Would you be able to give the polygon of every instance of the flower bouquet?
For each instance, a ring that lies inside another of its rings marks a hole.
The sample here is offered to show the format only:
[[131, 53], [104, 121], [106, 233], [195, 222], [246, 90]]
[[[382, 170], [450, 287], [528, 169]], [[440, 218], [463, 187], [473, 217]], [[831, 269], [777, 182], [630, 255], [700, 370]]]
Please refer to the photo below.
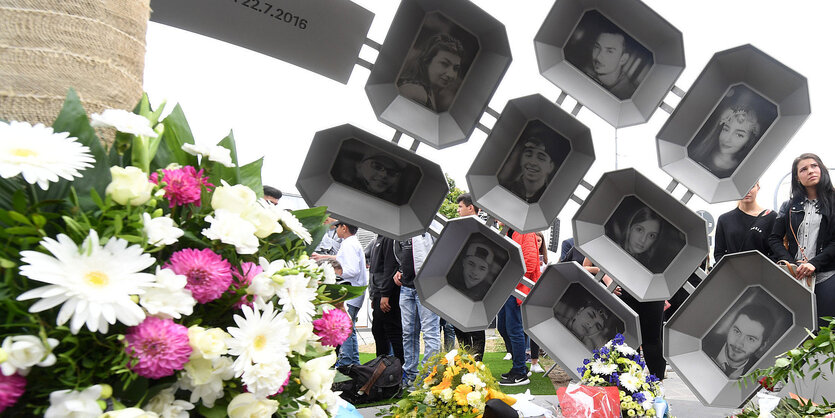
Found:
[[[332, 305], [360, 294], [363, 289], [337, 285], [330, 265], [319, 266], [305, 255], [323, 235], [324, 207], [289, 213], [261, 199], [261, 160], [239, 166], [232, 133], [213, 147], [197, 146], [179, 105], [161, 121], [162, 107], [152, 110], [145, 96], [133, 113], [111, 109], [89, 118], [72, 90], [52, 127], [0, 121], [0, 265], [0, 299], [3, 314], [0, 326], [0, 412], [14, 416], [44, 415], [48, 417], [148, 416], [186, 417], [193, 413], [208, 416], [328, 416], [337, 411], [337, 397], [332, 391], [334, 348], [350, 334], [350, 320]], [[95, 127], [117, 132], [109, 150], [101, 146]]]
[[599, 349], [593, 351], [593, 358], [584, 360], [584, 366], [577, 369], [582, 378], [580, 383], [584, 385], [604, 387], [615, 386], [619, 388], [621, 416], [656, 416], [654, 405], [655, 398], [661, 394], [661, 388], [658, 379], [653, 375], [649, 374], [643, 361], [637, 351], [625, 344], [623, 335], [617, 334], [614, 338]]
[[387, 412], [385, 416], [404, 417], [443, 417], [480, 418], [484, 412], [486, 401], [493, 399], [499, 399], [510, 405], [515, 404], [515, 399], [501, 392], [488, 367], [477, 361], [469, 354], [453, 350], [445, 355], [439, 354], [425, 363], [415, 381], [423, 383], [417, 389], [409, 393], [407, 397], [398, 402]]

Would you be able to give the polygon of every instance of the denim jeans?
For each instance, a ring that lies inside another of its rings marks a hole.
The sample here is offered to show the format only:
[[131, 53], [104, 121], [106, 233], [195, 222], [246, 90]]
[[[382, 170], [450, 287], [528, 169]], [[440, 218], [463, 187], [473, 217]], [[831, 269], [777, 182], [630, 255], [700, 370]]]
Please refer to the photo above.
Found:
[[521, 314], [521, 310], [514, 296], [510, 296], [501, 310], [499, 314], [500, 320], [497, 320], [497, 324], [500, 334], [506, 335], [510, 343], [510, 352], [513, 358], [513, 365], [510, 372], [517, 375], [527, 375], [527, 369], [525, 362], [525, 335], [522, 322]]
[[424, 362], [440, 351], [440, 317], [421, 304], [416, 289], [401, 286], [400, 303], [403, 337], [403, 342], [405, 362], [403, 366], [403, 382], [410, 385], [417, 376], [417, 369], [420, 352], [420, 333], [423, 332], [425, 347]]
[[341, 347], [338, 359], [336, 363], [336, 367], [352, 364], [360, 364], [356, 331], [355, 325], [358, 313], [360, 308], [349, 305], [347, 305], [349, 315], [354, 325], [351, 335], [345, 341]]
[[445, 353], [450, 351], [455, 348], [455, 329], [453, 325], [442, 318], [440, 318], [440, 328], [442, 329], [443, 337], [443, 350]]

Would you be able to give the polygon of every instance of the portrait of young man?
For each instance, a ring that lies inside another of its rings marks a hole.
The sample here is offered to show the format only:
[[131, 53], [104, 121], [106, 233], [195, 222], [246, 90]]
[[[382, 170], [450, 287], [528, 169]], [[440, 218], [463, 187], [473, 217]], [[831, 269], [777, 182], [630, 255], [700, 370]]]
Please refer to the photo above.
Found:
[[416, 166], [399, 158], [395, 155], [352, 138], [344, 141], [337, 152], [337, 156], [331, 171], [334, 180], [361, 192], [384, 200], [398, 206], [408, 203], [412, 193], [421, 178], [420, 169]]
[[515, 143], [512, 151], [508, 156], [497, 175], [499, 184], [523, 200], [529, 203], [537, 203], [571, 149], [569, 141], [550, 128], [539, 120], [531, 120], [526, 126]]
[[768, 308], [757, 304], [748, 304], [737, 312], [733, 321], [725, 336], [725, 340], [721, 347], [713, 353], [709, 353], [714, 361], [729, 379], [737, 379], [746, 373], [761, 357], [773, 342], [770, 338], [770, 330], [774, 323], [774, 317]]

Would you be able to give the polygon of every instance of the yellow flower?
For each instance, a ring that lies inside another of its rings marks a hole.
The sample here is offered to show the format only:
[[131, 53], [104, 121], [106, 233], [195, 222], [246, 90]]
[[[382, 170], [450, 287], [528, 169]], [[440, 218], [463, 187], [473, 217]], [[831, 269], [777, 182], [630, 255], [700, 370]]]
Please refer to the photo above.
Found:
[[437, 373], [437, 366], [433, 366], [433, 368], [431, 372], [424, 380], [425, 383], [431, 383], [434, 377]]
[[444, 378], [438, 385], [434, 386], [431, 390], [433, 394], [437, 396], [440, 392], [446, 389], [451, 387], [451, 379], [448, 379]]
[[464, 384], [459, 384], [456, 388], [454, 392], [454, 398], [457, 404], [463, 406], [468, 404], [467, 395], [472, 391], [472, 387]]

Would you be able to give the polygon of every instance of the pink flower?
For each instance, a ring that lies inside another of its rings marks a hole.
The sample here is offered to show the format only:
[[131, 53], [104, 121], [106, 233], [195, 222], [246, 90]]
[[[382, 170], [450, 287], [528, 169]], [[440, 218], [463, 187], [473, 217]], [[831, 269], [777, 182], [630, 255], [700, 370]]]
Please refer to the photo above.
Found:
[[182, 370], [185, 364], [189, 359], [192, 349], [189, 343], [188, 330], [185, 326], [174, 323], [172, 319], [164, 319], [150, 316], [137, 326], [129, 328], [125, 338], [128, 344], [127, 351], [132, 358], [138, 360], [134, 365], [129, 367], [140, 376], [153, 379], [157, 379], [172, 375], [178, 370]]
[[14, 405], [20, 396], [24, 393], [26, 385], [26, 379], [22, 376], [16, 373], [9, 376], [6, 376], [0, 372], [0, 413], [2, 413], [5, 409]]
[[347, 313], [340, 309], [331, 309], [323, 314], [322, 318], [313, 321], [314, 333], [320, 337], [321, 344], [335, 347], [342, 344], [350, 335], [353, 329], [353, 325], [351, 320]]
[[[204, 186], [208, 189], [214, 186], [203, 175], [203, 170], [197, 171], [191, 166], [186, 166], [179, 169], [170, 170], [166, 169], [162, 170], [162, 179], [166, 184], [163, 189], [165, 190], [165, 198], [169, 200], [169, 207], [182, 206], [191, 203], [200, 206], [201, 202], [201, 188]], [[156, 172], [151, 174], [150, 179], [154, 184], [159, 184], [159, 174]]]
[[291, 371], [289, 372], [288, 373], [287, 378], [280, 388], [279, 389], [276, 394], [275, 394], [272, 396], [283, 393], [283, 392], [288, 384], [292, 375], [292, 371]]
[[184, 249], [174, 253], [164, 267], [172, 269], [177, 274], [187, 276], [187, 283], [185, 288], [191, 291], [192, 295], [199, 303], [204, 304], [219, 298], [228, 290], [232, 280], [231, 264], [216, 253], [209, 249], [198, 250], [194, 249]]
[[[258, 264], [250, 262], [243, 262], [239, 269], [233, 269], [232, 272], [234, 279], [230, 288], [230, 292], [237, 292], [239, 289], [248, 287], [252, 282], [253, 277], [263, 272], [263, 268]], [[253, 295], [243, 295], [240, 300], [233, 305], [235, 308], [239, 308], [244, 305], [252, 307], [253, 305]]]

